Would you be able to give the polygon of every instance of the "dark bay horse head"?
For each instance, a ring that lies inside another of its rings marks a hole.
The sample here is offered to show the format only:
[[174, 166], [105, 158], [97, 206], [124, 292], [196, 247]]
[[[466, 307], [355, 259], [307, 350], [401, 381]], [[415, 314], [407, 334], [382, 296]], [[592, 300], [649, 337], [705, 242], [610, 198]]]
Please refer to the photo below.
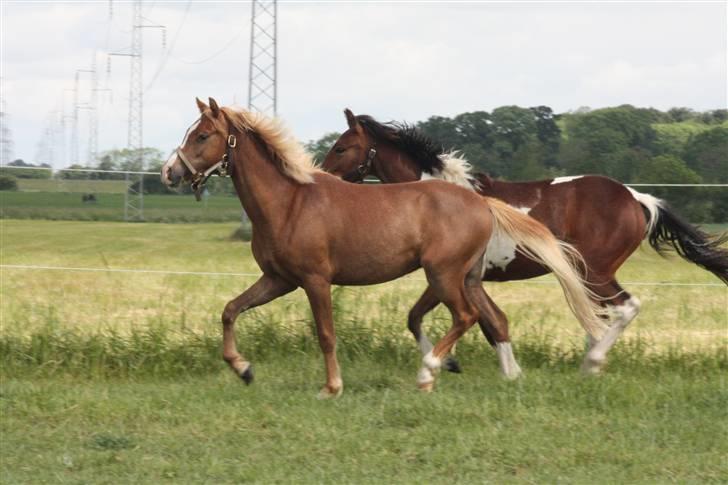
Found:
[[[442, 148], [411, 125], [396, 122], [382, 123], [367, 115], [354, 115], [351, 110], [345, 109], [344, 113], [348, 124], [348, 130], [344, 132], [332, 147], [322, 164], [321, 168], [350, 182], [360, 182], [369, 174], [386, 182], [391, 181], [403, 182], [419, 180], [423, 172], [430, 173], [444, 169], [440, 156], [445, 152]], [[397, 153], [406, 153], [416, 164], [405, 165], [383, 164], [390, 158], [386, 155], [396, 156]], [[396, 180], [387, 180], [394, 178], [389, 175], [392, 170], [397, 170]]]
[[230, 125], [224, 113], [213, 98], [209, 98], [209, 106], [200, 100], [196, 100], [201, 115], [188, 129], [180, 146], [175, 150], [161, 169], [161, 181], [167, 186], [172, 187], [177, 185], [182, 181], [191, 183], [194, 190], [201, 189], [208, 177], [216, 172], [224, 175], [226, 168], [228, 151], [235, 146], [235, 136], [230, 133]]

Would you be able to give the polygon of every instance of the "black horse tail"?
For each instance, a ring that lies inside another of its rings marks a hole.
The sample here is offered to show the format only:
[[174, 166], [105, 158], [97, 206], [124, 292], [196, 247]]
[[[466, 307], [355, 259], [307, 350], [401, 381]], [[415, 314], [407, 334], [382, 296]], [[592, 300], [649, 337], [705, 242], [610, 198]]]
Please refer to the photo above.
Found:
[[668, 250], [673, 250], [683, 258], [709, 271], [715, 275], [728, 286], [728, 248], [723, 247], [728, 241], [728, 233], [720, 235], [711, 235], [684, 220], [670, 208], [666, 202], [649, 195], [630, 190], [649, 216], [646, 236], [651, 247], [662, 255]]

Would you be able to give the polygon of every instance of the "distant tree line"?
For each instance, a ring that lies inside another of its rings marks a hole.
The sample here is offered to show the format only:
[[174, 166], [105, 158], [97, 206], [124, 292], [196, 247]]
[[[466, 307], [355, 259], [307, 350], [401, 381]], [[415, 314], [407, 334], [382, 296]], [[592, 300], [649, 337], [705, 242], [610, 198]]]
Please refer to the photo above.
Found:
[[[460, 114], [454, 117], [433, 116], [415, 125], [448, 150], [460, 150], [477, 170], [503, 180], [520, 181], [579, 174], [602, 174], [626, 183], [728, 183], [728, 111], [723, 109], [697, 113], [687, 108], [674, 108], [667, 111], [623, 106], [593, 110], [582, 108], [573, 112], [557, 114], [548, 106], [531, 107], [503, 106], [491, 111], [477, 111]], [[645, 191], [668, 200], [694, 221], [728, 221], [728, 189], [664, 188], [645, 187]], [[308, 147], [321, 161], [338, 134], [330, 133], [320, 139], [309, 142]]]

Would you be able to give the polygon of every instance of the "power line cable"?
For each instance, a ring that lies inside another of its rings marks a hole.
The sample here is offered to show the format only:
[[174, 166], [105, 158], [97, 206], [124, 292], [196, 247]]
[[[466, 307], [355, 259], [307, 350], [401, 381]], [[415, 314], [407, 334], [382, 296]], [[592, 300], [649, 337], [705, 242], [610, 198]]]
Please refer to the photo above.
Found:
[[185, 9], [182, 20], [176, 31], [157, 68], [151, 80], [144, 90], [148, 91], [151, 89], [165, 67], [174, 49], [180, 34], [185, 23], [192, 4], [192, 0], [188, 0]]

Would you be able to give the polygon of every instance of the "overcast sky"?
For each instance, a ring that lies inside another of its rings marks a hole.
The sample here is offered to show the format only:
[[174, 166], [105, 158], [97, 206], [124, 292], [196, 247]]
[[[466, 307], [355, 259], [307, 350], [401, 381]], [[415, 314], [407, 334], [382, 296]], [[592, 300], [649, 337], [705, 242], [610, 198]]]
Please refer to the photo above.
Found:
[[[644, 2], [612, 3], [360, 2], [278, 2], [278, 112], [301, 141], [345, 128], [344, 107], [385, 120], [419, 121], [433, 115], [451, 116], [466, 111], [489, 110], [502, 105], [548, 105], [559, 113], [585, 106], [596, 108], [627, 103], [664, 109], [683, 105], [700, 111], [727, 107], [727, 2], [648, 3]], [[73, 81], [76, 69], [88, 69], [96, 56], [100, 85], [112, 91], [100, 93], [99, 149], [123, 148], [127, 139], [129, 59], [115, 56], [107, 76], [107, 51], [122, 51], [130, 45], [131, 3], [114, 0], [111, 21], [108, 2], [38, 2], [2, 0], [2, 94], [14, 142], [14, 157], [33, 161], [50, 112], [64, 108], [70, 116]], [[168, 151], [179, 143], [188, 125], [198, 116], [193, 98], [213, 96], [222, 104], [247, 103], [250, 2], [168, 2], [151, 0], [144, 3], [145, 22], [167, 26], [167, 49], [162, 48], [159, 30], [144, 29], [144, 144]], [[80, 112], [81, 163], [86, 163], [87, 111]], [[81, 74], [80, 102], [89, 98], [89, 76]]]

